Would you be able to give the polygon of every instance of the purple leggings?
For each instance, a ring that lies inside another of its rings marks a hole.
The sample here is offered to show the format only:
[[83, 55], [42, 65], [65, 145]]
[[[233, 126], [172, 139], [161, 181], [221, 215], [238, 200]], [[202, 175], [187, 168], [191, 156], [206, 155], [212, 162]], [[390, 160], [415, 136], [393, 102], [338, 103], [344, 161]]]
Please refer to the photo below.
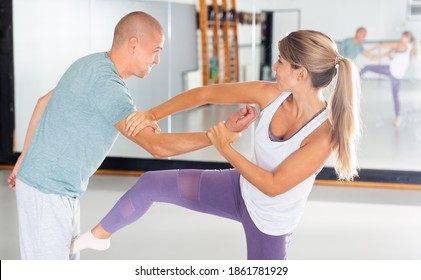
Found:
[[400, 103], [399, 99], [400, 79], [395, 78], [392, 74], [391, 74], [389, 65], [367, 65], [360, 70], [360, 76], [362, 76], [365, 72], [370, 71], [387, 76], [388, 77], [389, 77], [392, 84], [392, 89], [394, 105], [395, 114], [396, 116], [400, 116]]
[[247, 244], [247, 259], [286, 259], [290, 234], [279, 236], [273, 236], [262, 233], [255, 225], [249, 215], [241, 195], [239, 180], [239, 173], [233, 169], [226, 170], [171, 170], [148, 172], [142, 175], [135, 185], [125, 193], [101, 222], [102, 227], [109, 233], [113, 233], [143, 216], [154, 202], [166, 202], [197, 211], [231, 219], [241, 222], [245, 232]]

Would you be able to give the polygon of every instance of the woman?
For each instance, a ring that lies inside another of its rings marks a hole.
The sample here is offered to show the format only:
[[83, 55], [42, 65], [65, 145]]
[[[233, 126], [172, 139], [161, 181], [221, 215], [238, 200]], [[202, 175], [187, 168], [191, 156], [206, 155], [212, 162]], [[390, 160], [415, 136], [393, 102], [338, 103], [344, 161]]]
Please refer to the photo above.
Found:
[[[117, 203], [98, 225], [78, 238], [73, 245], [73, 251], [89, 248], [102, 250], [108, 248], [111, 235], [143, 215], [154, 201], [167, 202], [198, 211], [228, 218], [241, 222], [246, 233], [248, 259], [285, 259], [290, 235], [299, 221], [316, 176], [334, 150], [337, 156], [336, 169], [339, 179], [350, 180], [357, 174], [355, 149], [359, 128], [359, 81], [352, 63], [338, 54], [337, 45], [327, 36], [317, 31], [301, 30], [290, 34], [279, 42], [279, 58], [272, 67], [276, 74], [276, 83], [259, 81], [242, 83], [221, 84], [193, 89], [181, 94], [153, 109], [148, 113], [157, 120], [178, 111], [209, 103], [231, 104], [238, 103], [256, 103], [261, 109], [260, 121], [256, 129], [254, 153], [251, 161], [239, 154], [231, 145], [239, 134], [229, 131], [222, 121], [207, 132], [212, 143], [234, 168], [225, 170], [176, 170], [148, 172], [141, 176], [139, 180]], [[327, 103], [322, 94], [322, 89], [329, 85], [337, 73], [337, 82], [327, 109]], [[128, 122], [133, 129], [139, 117], [135, 116]]]
[[399, 41], [378, 44], [367, 51], [370, 52], [381, 49], [388, 49], [388, 51], [376, 55], [372, 54], [370, 57], [374, 59], [378, 59], [382, 57], [390, 57], [391, 59], [390, 64], [386, 65], [368, 65], [361, 69], [360, 76], [364, 75], [368, 70], [389, 77], [392, 84], [392, 89], [395, 114], [395, 125], [400, 126], [400, 104], [399, 100], [400, 80], [405, 74], [411, 58], [416, 56], [418, 51], [418, 45], [412, 33], [408, 31], [403, 32]]

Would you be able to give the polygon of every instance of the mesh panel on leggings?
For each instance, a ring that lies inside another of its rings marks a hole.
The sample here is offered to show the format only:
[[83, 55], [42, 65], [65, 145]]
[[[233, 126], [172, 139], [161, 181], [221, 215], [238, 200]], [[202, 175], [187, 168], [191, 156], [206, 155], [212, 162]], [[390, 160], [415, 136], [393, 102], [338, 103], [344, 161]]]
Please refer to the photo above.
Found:
[[180, 170], [179, 172], [178, 183], [179, 193], [181, 197], [194, 201], [198, 201], [199, 191], [199, 186], [201, 178], [201, 176], [203, 172], [202, 170]]
[[131, 217], [135, 211], [136, 210], [132, 203], [130, 196], [123, 196], [120, 200], [118, 204], [120, 210], [121, 216], [125, 218], [126, 219]]

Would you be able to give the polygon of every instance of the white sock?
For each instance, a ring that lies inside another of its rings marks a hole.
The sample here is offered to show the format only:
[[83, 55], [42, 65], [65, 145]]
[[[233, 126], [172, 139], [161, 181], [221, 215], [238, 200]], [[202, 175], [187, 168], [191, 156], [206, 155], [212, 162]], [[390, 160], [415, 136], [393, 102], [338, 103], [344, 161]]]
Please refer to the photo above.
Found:
[[106, 250], [110, 247], [110, 238], [106, 239], [101, 239], [97, 238], [92, 234], [91, 230], [90, 230], [86, 232], [77, 237], [72, 243], [71, 248], [71, 254], [74, 254], [81, 250], [88, 248], [101, 251]]

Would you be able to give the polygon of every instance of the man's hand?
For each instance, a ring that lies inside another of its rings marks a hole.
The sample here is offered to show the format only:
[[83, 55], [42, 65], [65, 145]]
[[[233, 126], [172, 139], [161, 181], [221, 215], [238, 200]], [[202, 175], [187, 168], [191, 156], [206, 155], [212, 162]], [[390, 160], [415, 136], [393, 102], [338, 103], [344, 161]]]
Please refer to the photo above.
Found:
[[240, 108], [236, 113], [231, 116], [225, 121], [225, 125], [230, 131], [235, 132], [240, 132], [248, 128], [249, 125], [257, 119], [258, 115], [257, 111], [255, 107], [247, 104], [245, 108]]
[[15, 190], [16, 183], [16, 179], [17, 169], [15, 172], [15, 168], [10, 175], [8, 179], [9, 188], [13, 190]]
[[16, 176], [20, 167], [21, 163], [23, 159], [23, 155], [20, 155], [11, 173], [8, 178], [8, 182], [9, 186], [10, 189], [15, 190], [16, 184]]
[[156, 133], [160, 133], [160, 128], [157, 123], [155, 117], [147, 111], [143, 111], [139, 110], [140, 111], [136, 111], [129, 115], [126, 119], [126, 131], [129, 136], [135, 136], [142, 130], [147, 127], [151, 127], [154, 131]]

